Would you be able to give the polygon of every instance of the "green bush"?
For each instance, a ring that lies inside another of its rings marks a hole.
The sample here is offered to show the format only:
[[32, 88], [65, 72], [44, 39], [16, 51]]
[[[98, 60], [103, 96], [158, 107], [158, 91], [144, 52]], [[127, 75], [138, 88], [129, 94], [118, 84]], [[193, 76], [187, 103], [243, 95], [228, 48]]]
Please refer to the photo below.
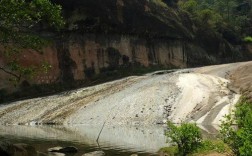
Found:
[[202, 138], [200, 130], [196, 125], [197, 124], [183, 123], [179, 126], [177, 126], [170, 122], [168, 122], [168, 126], [169, 130], [166, 134], [167, 138], [171, 138], [172, 142], [176, 143], [178, 148], [179, 154], [184, 156], [195, 151], [195, 150], [201, 146]]
[[229, 145], [234, 153], [235, 154], [239, 156], [250, 156], [252, 152], [252, 104], [242, 100], [236, 107], [235, 113], [227, 116], [226, 115], [226, 120], [222, 122], [221, 129], [221, 131], [220, 131], [222, 135], [223, 141]]
[[246, 43], [247, 42], [252, 43], [252, 37], [250, 36], [248, 36], [243, 39]]

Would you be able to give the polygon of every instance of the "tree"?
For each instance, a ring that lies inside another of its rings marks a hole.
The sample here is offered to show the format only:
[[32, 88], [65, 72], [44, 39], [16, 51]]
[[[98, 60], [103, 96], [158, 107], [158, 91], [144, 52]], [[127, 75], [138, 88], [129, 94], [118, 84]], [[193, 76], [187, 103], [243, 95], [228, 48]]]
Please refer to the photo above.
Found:
[[[246, 100], [241, 100], [241, 102], [237, 104], [234, 114], [226, 116], [226, 120], [222, 121], [221, 130], [222, 137], [224, 142], [228, 144], [236, 155], [241, 156], [250, 156], [252, 152], [252, 104], [245, 101]], [[236, 127], [233, 126], [236, 125]]]
[[179, 7], [183, 10], [187, 11], [191, 16], [194, 21], [201, 27], [203, 26], [207, 28], [212, 28], [216, 30], [220, 29], [219, 32], [222, 32], [221, 28], [228, 28], [242, 35], [243, 29], [249, 24], [251, 8], [249, 3], [244, 3], [243, 1], [239, 0], [189, 0], [185, 1], [180, 1], [179, 3]]
[[26, 50], [31, 49], [40, 52], [42, 47], [48, 44], [48, 40], [38, 35], [35, 29], [42, 25], [46, 25], [54, 28], [58, 30], [64, 25], [63, 17], [61, 15], [61, 6], [52, 3], [48, 0], [0, 0], [0, 56], [4, 57], [5, 63], [0, 63], [0, 70], [12, 76], [14, 78], [10, 79], [15, 82], [19, 82], [23, 76], [31, 76], [38, 70], [43, 68], [46, 71], [51, 66], [45, 62], [40, 67], [36, 66], [24, 66], [20, 64], [20, 55]]
[[176, 143], [178, 147], [179, 153], [184, 156], [185, 156], [190, 153], [191, 153], [201, 146], [202, 138], [200, 130], [195, 124], [187, 123], [183, 123], [179, 126], [177, 126], [170, 122], [168, 122], [168, 126], [169, 130], [166, 134], [167, 138], [171, 138], [172, 142]]

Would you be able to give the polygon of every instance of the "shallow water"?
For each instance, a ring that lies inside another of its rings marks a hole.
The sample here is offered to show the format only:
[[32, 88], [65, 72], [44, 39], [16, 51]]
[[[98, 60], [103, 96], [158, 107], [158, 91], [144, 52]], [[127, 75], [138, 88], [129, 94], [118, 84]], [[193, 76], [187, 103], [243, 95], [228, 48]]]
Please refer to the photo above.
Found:
[[[80, 156], [85, 153], [94, 151], [99, 150], [103, 150], [106, 154], [106, 156], [113, 156], [117, 155], [124, 156], [128, 156], [136, 153], [141, 156], [157, 155], [158, 150], [163, 147], [170, 145], [165, 142], [167, 141], [165, 135], [166, 127], [162, 126], [107, 126], [105, 125], [103, 129], [101, 125], [90, 126], [86, 125], [79, 125], [59, 126], [27, 126], [23, 125], [11, 126], [4, 126], [0, 125], [0, 141], [4, 140], [8, 141], [12, 143], [24, 143], [29, 144], [35, 147], [37, 151], [47, 153], [47, 149], [52, 147], [59, 146], [74, 146], [79, 149], [78, 154], [68, 156]], [[198, 125], [202, 130], [204, 137], [211, 138], [215, 137], [217, 133], [216, 128], [218, 126], [208, 125]], [[96, 141], [99, 135], [99, 142]], [[102, 128], [102, 130], [100, 137], [99, 134]]]
[[102, 127], [103, 126], [94, 126], [75, 125], [66, 127], [60, 126], [0, 126], [0, 140], [6, 140], [12, 143], [26, 143], [34, 146], [36, 149], [38, 151], [46, 153], [48, 148], [58, 146], [74, 146], [78, 148], [79, 152], [73, 156], [80, 156], [87, 152], [91, 152], [97, 150], [103, 150], [107, 156], [112, 156], [117, 155], [128, 156], [131, 154], [138, 153], [140, 156], [157, 155], [157, 151], [161, 148], [169, 145], [166, 143], [166, 139], [164, 135], [165, 131], [165, 127], [160, 126], [160, 127], [155, 126], [151, 127], [119, 126], [113, 127], [109, 127], [105, 126], [101, 133], [98, 143], [96, 140]]

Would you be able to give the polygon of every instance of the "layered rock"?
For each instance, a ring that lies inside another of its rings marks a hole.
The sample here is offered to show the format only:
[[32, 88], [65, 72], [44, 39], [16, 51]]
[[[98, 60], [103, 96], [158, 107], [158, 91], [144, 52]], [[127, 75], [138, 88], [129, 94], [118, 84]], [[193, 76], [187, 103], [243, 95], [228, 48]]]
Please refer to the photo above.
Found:
[[[47, 74], [41, 72], [32, 79], [28, 83], [44, 84], [48, 83], [69, 82], [90, 78], [99, 74], [124, 69], [142, 67], [162, 66], [169, 68], [180, 68], [210, 64], [216, 64], [222, 62], [229, 62], [244, 59], [244, 55], [241, 51], [234, 55], [235, 49], [223, 39], [216, 36], [210, 32], [195, 32], [192, 21], [186, 14], [182, 13], [176, 8], [175, 1], [168, 2], [145, 0], [82, 0], [78, 1], [64, 0], [54, 0], [54, 2], [62, 5], [67, 24], [65, 29], [57, 33], [47, 28], [40, 27], [40, 34], [51, 39], [53, 43], [44, 49], [42, 54], [32, 51], [25, 51], [20, 59], [21, 64], [29, 66], [47, 62], [53, 67]], [[14, 90], [13, 84], [9, 82], [10, 75], [0, 70], [0, 90], [5, 89]], [[4, 65], [5, 59], [0, 55], [0, 63]]]

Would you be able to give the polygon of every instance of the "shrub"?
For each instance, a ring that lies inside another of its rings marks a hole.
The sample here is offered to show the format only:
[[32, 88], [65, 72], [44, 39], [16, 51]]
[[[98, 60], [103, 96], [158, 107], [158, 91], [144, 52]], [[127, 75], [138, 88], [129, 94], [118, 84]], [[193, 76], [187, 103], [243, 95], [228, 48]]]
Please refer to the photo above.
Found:
[[177, 144], [179, 153], [184, 156], [190, 153], [191, 153], [201, 146], [202, 138], [200, 130], [196, 125], [197, 124], [183, 123], [179, 126], [177, 126], [173, 124], [170, 122], [168, 122], [168, 126], [169, 130], [166, 134], [167, 137], [171, 138], [172, 142], [176, 143]]
[[[223, 141], [229, 145], [234, 153], [235, 154], [239, 156], [250, 156], [252, 152], [252, 112], [251, 103], [245, 102], [247, 101], [242, 100], [236, 107], [236, 111], [231, 115], [226, 116], [226, 120], [222, 121], [221, 130]], [[236, 127], [232, 126], [236, 123]]]
[[243, 39], [246, 43], [247, 42], [252, 43], [252, 37], [250, 36], [248, 36]]

